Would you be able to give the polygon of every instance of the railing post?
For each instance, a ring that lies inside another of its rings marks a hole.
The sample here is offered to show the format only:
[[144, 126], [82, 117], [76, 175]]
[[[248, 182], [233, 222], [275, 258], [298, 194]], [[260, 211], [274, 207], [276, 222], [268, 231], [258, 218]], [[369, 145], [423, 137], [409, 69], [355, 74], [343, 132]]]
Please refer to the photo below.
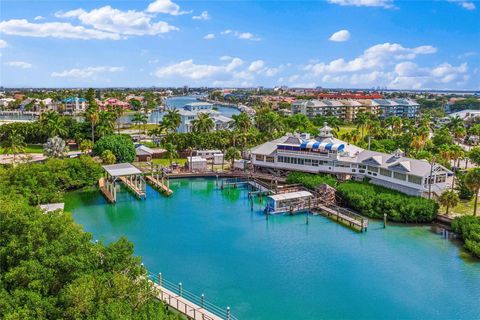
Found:
[[162, 275], [161, 271], [158, 275], [158, 283], [161, 288], [162, 286]]
[[181, 298], [183, 294], [183, 290], [182, 286], [183, 288], [181, 281], [179, 284], [179, 295]]
[[231, 307], [227, 306], [226, 311], [226, 320], [230, 320], [231, 318], [230, 308]]
[[201, 308], [204, 308], [204, 295], [202, 292], [201, 297]]

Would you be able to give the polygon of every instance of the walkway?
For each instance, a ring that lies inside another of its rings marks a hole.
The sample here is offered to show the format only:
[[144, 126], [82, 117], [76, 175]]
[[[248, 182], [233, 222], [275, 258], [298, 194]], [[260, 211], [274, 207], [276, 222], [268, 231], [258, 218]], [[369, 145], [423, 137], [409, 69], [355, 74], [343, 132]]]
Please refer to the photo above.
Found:
[[172, 193], [173, 195], [173, 190], [170, 189], [169, 186], [165, 185], [164, 183], [164, 179], [155, 178], [152, 176], [146, 175], [148, 176], [145, 176], [147, 180], [147, 182], [149, 182], [163, 193], [168, 196], [170, 196]]

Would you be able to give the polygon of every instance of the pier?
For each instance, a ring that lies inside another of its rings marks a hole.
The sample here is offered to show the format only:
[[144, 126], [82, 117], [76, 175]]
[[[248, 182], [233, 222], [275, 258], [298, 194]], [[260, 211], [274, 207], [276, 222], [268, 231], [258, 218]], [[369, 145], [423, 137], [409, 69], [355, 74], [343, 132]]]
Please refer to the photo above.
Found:
[[[147, 181], [148, 182], [164, 194], [168, 196], [169, 196], [173, 194], [173, 189], [172, 191], [169, 187], [169, 181], [168, 176], [165, 180], [164, 176], [159, 177], [158, 174], [155, 178], [155, 176], [145, 176]], [[166, 179], [166, 184], [165, 182]]]
[[175, 284], [163, 278], [161, 272], [157, 275], [149, 272], [148, 276], [157, 292], [157, 298], [162, 301], [168, 306], [178, 311], [189, 319], [198, 320], [238, 320], [232, 314], [229, 307], [223, 309], [206, 300], [204, 294], [198, 296], [184, 289], [182, 283]]

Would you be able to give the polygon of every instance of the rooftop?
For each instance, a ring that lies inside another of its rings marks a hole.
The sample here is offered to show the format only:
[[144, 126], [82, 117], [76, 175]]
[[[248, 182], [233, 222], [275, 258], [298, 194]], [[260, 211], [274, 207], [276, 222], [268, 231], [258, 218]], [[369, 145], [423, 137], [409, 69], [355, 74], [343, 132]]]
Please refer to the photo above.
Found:
[[142, 173], [138, 168], [129, 163], [118, 163], [120, 164], [106, 165], [102, 166], [107, 173], [111, 176], [116, 177], [126, 176], [140, 174]]

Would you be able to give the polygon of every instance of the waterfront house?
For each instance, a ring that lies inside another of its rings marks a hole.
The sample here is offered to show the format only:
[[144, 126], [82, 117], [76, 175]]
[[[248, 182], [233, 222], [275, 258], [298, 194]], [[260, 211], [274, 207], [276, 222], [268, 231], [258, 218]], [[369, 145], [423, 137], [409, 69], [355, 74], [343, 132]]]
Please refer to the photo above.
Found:
[[185, 133], [192, 132], [192, 126], [191, 122], [196, 119], [198, 119], [198, 113], [204, 113], [208, 114], [213, 121], [215, 125], [213, 130], [223, 130], [229, 128], [230, 124], [233, 120], [230, 118], [222, 115], [217, 111], [213, 109], [213, 105], [208, 103], [200, 102], [195, 102], [186, 105], [182, 108], [178, 110], [181, 118], [181, 122], [179, 127], [177, 128], [177, 132], [181, 133]]
[[87, 101], [85, 98], [73, 97], [70, 97], [63, 99], [62, 102], [64, 106], [64, 112], [67, 113], [74, 114], [78, 114], [84, 112], [85, 112], [87, 105]]
[[332, 128], [325, 125], [316, 139], [312, 139], [306, 134], [288, 134], [278, 139], [270, 141], [251, 149], [253, 167], [257, 170], [278, 174], [290, 171], [298, 171], [312, 173], [324, 173], [331, 174], [342, 180], [348, 179], [361, 180], [368, 178], [372, 183], [403, 192], [407, 194], [427, 197], [430, 193], [434, 195], [439, 195], [448, 188], [446, 180], [451, 171], [440, 165], [423, 160], [408, 158], [399, 150], [392, 154], [366, 150], [333, 137]]

